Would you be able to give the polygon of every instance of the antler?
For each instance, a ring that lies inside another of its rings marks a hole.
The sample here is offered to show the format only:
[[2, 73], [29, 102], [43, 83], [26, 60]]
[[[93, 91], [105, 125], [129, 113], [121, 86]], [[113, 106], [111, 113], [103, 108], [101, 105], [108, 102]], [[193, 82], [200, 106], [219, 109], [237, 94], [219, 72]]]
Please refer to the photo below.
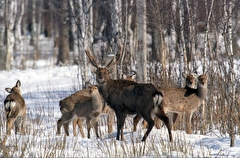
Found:
[[90, 52], [91, 51], [87, 50], [85, 51], [87, 56], [88, 56], [90, 61], [93, 65], [94, 66], [97, 68], [99, 67], [96, 61], [90, 53]]
[[106, 67], [107, 68], [108, 68], [118, 63], [122, 57], [122, 46], [118, 46], [120, 47], [118, 53], [116, 55], [116, 60], [117, 61], [113, 62], [114, 58], [112, 59]]

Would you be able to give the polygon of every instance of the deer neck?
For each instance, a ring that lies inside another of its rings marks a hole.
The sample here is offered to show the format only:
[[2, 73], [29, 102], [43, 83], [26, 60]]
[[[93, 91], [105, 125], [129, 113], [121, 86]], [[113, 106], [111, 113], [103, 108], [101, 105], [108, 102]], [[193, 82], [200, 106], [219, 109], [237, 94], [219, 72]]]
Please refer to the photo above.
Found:
[[208, 87], [204, 87], [198, 86], [197, 90], [198, 88], [197, 95], [200, 99], [200, 100], [204, 100], [206, 98], [208, 89], [206, 88]]
[[108, 96], [111, 92], [111, 91], [113, 84], [113, 80], [109, 79], [105, 82], [97, 85], [99, 85], [99, 91], [102, 96], [103, 96], [103, 97], [105, 101], [108, 97]]
[[92, 97], [92, 104], [95, 110], [96, 109], [98, 108], [98, 105], [102, 105], [102, 102], [100, 94], [93, 94], [91, 95]]

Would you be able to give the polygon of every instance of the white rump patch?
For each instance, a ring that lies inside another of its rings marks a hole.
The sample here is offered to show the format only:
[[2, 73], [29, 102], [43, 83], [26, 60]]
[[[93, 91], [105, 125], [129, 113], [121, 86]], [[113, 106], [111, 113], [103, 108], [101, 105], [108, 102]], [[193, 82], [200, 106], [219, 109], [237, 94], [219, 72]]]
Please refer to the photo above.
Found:
[[155, 95], [153, 98], [155, 106], [158, 106], [162, 101], [162, 96], [160, 95]]
[[5, 103], [5, 109], [7, 109], [11, 110], [16, 106], [16, 102], [14, 101], [9, 101]]

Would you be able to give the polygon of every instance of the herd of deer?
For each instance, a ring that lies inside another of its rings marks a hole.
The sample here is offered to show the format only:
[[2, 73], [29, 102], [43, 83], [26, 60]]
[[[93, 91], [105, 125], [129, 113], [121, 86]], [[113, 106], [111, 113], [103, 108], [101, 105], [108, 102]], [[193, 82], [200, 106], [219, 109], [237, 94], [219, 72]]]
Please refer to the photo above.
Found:
[[[147, 130], [141, 141], [145, 141], [154, 126], [153, 116], [163, 121], [167, 128], [169, 136], [169, 140], [172, 141], [172, 135], [169, 117], [167, 115], [169, 112], [173, 114], [173, 126], [179, 114], [184, 113], [186, 118], [186, 132], [191, 135], [191, 121], [192, 115], [198, 108], [207, 95], [207, 76], [204, 74], [198, 76], [198, 81], [193, 74], [182, 74], [186, 81], [186, 85], [184, 88], [162, 87], [157, 87], [150, 83], [136, 83], [133, 78], [114, 80], [109, 76], [109, 68], [114, 65], [117, 64], [121, 57], [121, 53], [116, 61], [111, 60], [106, 67], [100, 67], [89, 51], [85, 51], [91, 63], [96, 69], [95, 73], [96, 77], [97, 85], [88, 85], [86, 89], [81, 90], [67, 97], [59, 102], [60, 110], [62, 114], [61, 118], [57, 122], [57, 135], [60, 135], [61, 130], [61, 126], [64, 126], [65, 135], [69, 135], [68, 127], [70, 122], [73, 121], [73, 127], [74, 135], [76, 135], [76, 126], [78, 125], [82, 137], [84, 137], [82, 124], [85, 119], [86, 121], [88, 136], [90, 139], [90, 129], [94, 127], [96, 135], [99, 138], [98, 129], [98, 121], [102, 113], [108, 113], [108, 133], [112, 133], [112, 127], [115, 113], [117, 120], [117, 132], [116, 139], [119, 140], [121, 134], [121, 140], [124, 140], [123, 127], [126, 116], [136, 114], [133, 120], [134, 132], [140, 119], [143, 118], [147, 125]], [[13, 88], [6, 88], [6, 90], [9, 94], [4, 101], [4, 105], [7, 119], [6, 128], [8, 136], [15, 124], [15, 133], [20, 132], [25, 133], [26, 106], [20, 90], [21, 82], [18, 80], [16, 84]], [[195, 86], [197, 81], [197, 89]]]

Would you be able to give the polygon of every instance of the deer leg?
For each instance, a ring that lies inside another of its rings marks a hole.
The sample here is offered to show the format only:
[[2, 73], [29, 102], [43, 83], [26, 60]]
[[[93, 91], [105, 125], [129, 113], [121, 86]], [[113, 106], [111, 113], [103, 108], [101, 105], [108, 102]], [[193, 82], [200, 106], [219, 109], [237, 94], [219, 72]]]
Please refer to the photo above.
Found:
[[69, 136], [69, 123], [71, 122], [67, 122], [63, 124], [64, 130], [66, 135]]
[[[70, 112], [63, 113], [61, 118], [57, 121], [57, 135], [60, 135], [61, 131], [61, 126], [64, 124], [69, 122], [73, 119], [75, 118], [73, 117], [76, 117], [74, 112], [70, 111]], [[66, 133], [66, 136], [68, 134], [69, 136], [69, 133]]]
[[192, 112], [187, 111], [185, 114], [186, 116], [185, 115], [186, 119], [186, 130], [187, 134], [192, 134], [191, 125]]
[[159, 108], [158, 113], [155, 114], [156, 116], [164, 122], [168, 130], [170, 142], [172, 142], [172, 137], [171, 128], [170, 124], [169, 119], [165, 113], [160, 109]]
[[98, 129], [98, 121], [94, 122], [93, 126], [94, 126], [96, 137], [99, 138]]
[[91, 127], [90, 122], [90, 118], [87, 117], [86, 119], [87, 131], [87, 138], [90, 138], [90, 131]]
[[172, 126], [175, 131], [176, 129], [176, 121], [178, 117], [178, 113], [173, 113], [172, 116]]
[[144, 138], [143, 136], [142, 141], [145, 141], [152, 129], [154, 125], [154, 122], [150, 115], [149, 113], [149, 115], [143, 114], [142, 113], [142, 118], [143, 116], [144, 120], [146, 120], [148, 124], [148, 128], [145, 134], [144, 133]]
[[161, 127], [161, 121], [158, 117], [154, 117], [154, 124], [157, 129], [160, 129]]
[[112, 131], [112, 127], [114, 122], [114, 111], [111, 109], [109, 109], [107, 120], [108, 120], [108, 134], [112, 133], [113, 129]]
[[17, 132], [20, 132], [20, 128], [22, 123], [21, 116], [20, 116], [18, 117], [17, 117], [14, 123], [15, 129], [15, 134], [17, 134]]
[[124, 140], [123, 129], [124, 121], [125, 123], [126, 114], [120, 113], [116, 113], [117, 119], [117, 133], [116, 140], [119, 140], [120, 134], [121, 131], [121, 140]]
[[133, 126], [133, 131], [136, 131], [136, 128], [138, 123], [142, 117], [141, 114], [137, 114], [133, 119], [134, 127]]
[[73, 133], [75, 137], [77, 135], [76, 128], [78, 122], [78, 118], [74, 118], [76, 119], [73, 119], [72, 123], [73, 125]]
[[13, 130], [13, 125], [16, 119], [17, 118], [7, 118], [7, 127], [6, 125], [7, 129], [7, 135], [10, 135], [11, 131], [12, 128]]
[[148, 125], [146, 121], [144, 120], [142, 121], [143, 129], [147, 129], [148, 127]]
[[26, 126], [26, 115], [22, 116], [21, 120], [22, 118], [21, 127], [21, 133], [25, 135], [27, 131]]
[[83, 139], [85, 136], [85, 135], [83, 131], [83, 125], [82, 124], [85, 118], [78, 118], [77, 120], [77, 124], [82, 137]]

